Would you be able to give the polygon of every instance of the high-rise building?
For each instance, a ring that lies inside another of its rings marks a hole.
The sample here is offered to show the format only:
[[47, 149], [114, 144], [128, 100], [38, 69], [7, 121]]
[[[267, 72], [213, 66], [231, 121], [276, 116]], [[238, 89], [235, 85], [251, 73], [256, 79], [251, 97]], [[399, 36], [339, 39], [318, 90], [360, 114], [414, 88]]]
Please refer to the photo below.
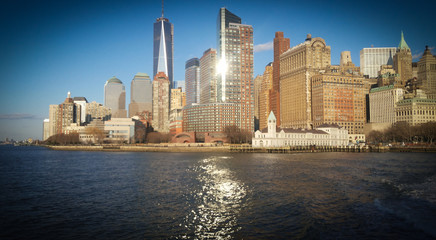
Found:
[[271, 109], [274, 113], [277, 119], [277, 124], [279, 127], [281, 123], [280, 112], [280, 55], [286, 51], [290, 48], [290, 38], [284, 38], [283, 32], [276, 32], [274, 40], [274, 61], [272, 66], [273, 68], [273, 81], [272, 90], [270, 98], [270, 105]]
[[251, 25], [241, 24], [241, 18], [232, 13], [225, 8], [221, 8], [218, 15], [217, 25], [218, 27], [217, 31], [218, 59], [218, 65], [217, 69], [218, 77], [218, 98], [220, 102], [240, 104], [239, 121], [236, 125], [244, 130], [254, 131], [254, 103], [253, 62], [253, 29]]
[[331, 64], [331, 47], [327, 46], [325, 40], [319, 37], [313, 38], [308, 34], [305, 42], [289, 49], [280, 56], [280, 95], [281, 127], [288, 128], [292, 127], [297, 128], [312, 128], [311, 85], [311, 77], [318, 73], [323, 69]]
[[86, 98], [84, 97], [74, 97], [73, 100], [73, 102], [81, 106], [81, 114], [80, 125], [82, 125], [86, 123], [86, 105], [88, 102]]
[[261, 90], [263, 79], [263, 75], [257, 75], [254, 80], [254, 96], [255, 102], [254, 121], [255, 121], [254, 124], [255, 131], [258, 130], [259, 130], [259, 122], [260, 114], [259, 116], [260, 102], [260, 98]]
[[431, 52], [427, 45], [423, 55], [419, 61], [418, 64], [418, 85], [424, 90], [427, 95], [428, 99], [436, 99], [436, 58]]
[[131, 83], [131, 92], [129, 108], [129, 117], [132, 117], [141, 113], [145, 111], [152, 112], [152, 85], [150, 77], [144, 73], [137, 73], [134, 77]]
[[48, 119], [44, 119], [43, 122], [43, 141], [44, 141], [50, 137], [50, 120]]
[[200, 103], [200, 62], [198, 58], [193, 58], [186, 61], [185, 68], [185, 77], [186, 97], [186, 101], [187, 105], [190, 105], [194, 103]]
[[271, 95], [273, 94], [273, 63], [269, 63], [265, 68], [262, 81], [260, 94], [259, 95], [259, 129], [261, 130], [267, 127], [268, 119], [270, 113], [273, 112], [270, 99], [271, 99]]
[[394, 85], [387, 85], [389, 86], [384, 86], [371, 89], [369, 94], [370, 112], [370, 123], [396, 123], [396, 105], [399, 101], [403, 99], [404, 94], [404, 90], [401, 88], [395, 88]]
[[123, 118], [127, 117], [127, 112], [125, 108], [126, 98], [125, 86], [123, 84], [118, 78], [114, 77], [113, 77], [109, 79], [108, 79], [104, 87], [104, 106], [105, 106], [111, 109], [112, 114], [111, 114], [113, 118]]
[[58, 105], [49, 105], [49, 136], [64, 133], [65, 128], [70, 126], [72, 124], [80, 124], [81, 116], [81, 106], [74, 103], [70, 93], [68, 91], [68, 95], [64, 102]]
[[200, 104], [204, 104], [216, 102], [218, 101], [217, 96], [217, 77], [216, 75], [217, 53], [215, 49], [209, 48], [211, 49], [206, 50], [200, 60]]
[[411, 50], [405, 41], [404, 38], [403, 32], [401, 32], [401, 39], [398, 47], [394, 56], [393, 62], [394, 70], [399, 74], [400, 80], [401, 82], [406, 83], [406, 81], [412, 78], [412, 57]]
[[169, 122], [170, 100], [170, 83], [166, 74], [162, 72], [158, 72], [154, 78], [153, 83], [153, 108], [152, 115], [153, 113], [152, 121], [152, 125], [155, 131], [162, 132], [169, 132]]
[[360, 52], [360, 65], [362, 74], [367, 76], [370, 78], [377, 78], [379, 69], [383, 65], [393, 65], [393, 56], [395, 55], [396, 49], [395, 47], [385, 47], [383, 48], [363, 48]]
[[185, 93], [185, 81], [174, 81], [174, 85], [173, 87], [174, 89], [181, 88], [183, 93], [184, 91]]
[[346, 72], [333, 72], [326, 70], [326, 72], [312, 77], [312, 104], [313, 124], [315, 128], [323, 124], [336, 124], [347, 129], [349, 134], [363, 134], [364, 125], [366, 120], [365, 107], [365, 94], [364, 90], [363, 77], [358, 75], [350, 74]]
[[171, 89], [171, 94], [170, 115], [169, 124], [170, 134], [174, 135], [179, 133], [182, 132], [183, 109], [185, 102], [185, 94], [186, 93], [182, 92], [182, 88], [178, 88], [176, 89]]
[[174, 36], [174, 28], [172, 23], [170, 23], [168, 19], [164, 18], [163, 5], [162, 8], [162, 16], [156, 19], [156, 21], [154, 24], [153, 53], [153, 77], [159, 72], [163, 72], [168, 77], [170, 84], [170, 88], [174, 87], [173, 86], [173, 68], [174, 44], [173, 40]]
[[90, 103], [88, 103], [85, 105], [86, 109], [86, 123], [90, 123], [94, 121], [96, 119], [98, 119], [102, 121], [106, 121], [111, 119], [111, 110], [101, 104], [94, 101]]

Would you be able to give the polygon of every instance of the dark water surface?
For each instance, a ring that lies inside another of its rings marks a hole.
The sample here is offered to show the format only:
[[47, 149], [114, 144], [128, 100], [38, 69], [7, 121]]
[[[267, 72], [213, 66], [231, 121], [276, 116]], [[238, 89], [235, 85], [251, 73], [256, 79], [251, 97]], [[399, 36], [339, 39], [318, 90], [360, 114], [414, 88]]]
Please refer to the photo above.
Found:
[[146, 153], [53, 151], [44, 148], [0, 146], [0, 239], [338, 239], [436, 239], [436, 154], [420, 153], [316, 153], [294, 154]]

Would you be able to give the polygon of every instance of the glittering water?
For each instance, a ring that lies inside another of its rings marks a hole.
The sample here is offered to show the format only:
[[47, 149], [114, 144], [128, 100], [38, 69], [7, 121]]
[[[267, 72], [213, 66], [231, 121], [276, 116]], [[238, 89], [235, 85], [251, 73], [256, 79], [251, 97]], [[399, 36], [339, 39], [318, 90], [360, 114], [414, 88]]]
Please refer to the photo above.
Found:
[[0, 146], [0, 239], [351, 239], [436, 239], [436, 154], [420, 153], [318, 153], [296, 154], [224, 154], [84, 152], [54, 151], [36, 147], [16, 147]]

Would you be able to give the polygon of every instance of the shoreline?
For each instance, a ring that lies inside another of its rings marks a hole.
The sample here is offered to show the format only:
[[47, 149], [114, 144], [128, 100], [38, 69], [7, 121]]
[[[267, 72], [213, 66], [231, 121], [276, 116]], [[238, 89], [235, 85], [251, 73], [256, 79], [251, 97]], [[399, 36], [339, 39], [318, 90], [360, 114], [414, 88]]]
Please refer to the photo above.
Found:
[[353, 152], [357, 153], [366, 152], [377, 152], [381, 153], [386, 152], [423, 152], [436, 153], [436, 147], [395, 147], [373, 146], [355, 146], [333, 147], [322, 146], [322, 147], [301, 146], [297, 147], [260, 148], [256, 148], [246, 145], [230, 145], [218, 146], [211, 144], [204, 144], [196, 143], [194, 144], [155, 144], [133, 145], [109, 145], [87, 146], [80, 145], [44, 146], [50, 149], [60, 151], [94, 151], [117, 152], [169, 152], [192, 153], [210, 152], [233, 153], [302, 153], [336, 152]]

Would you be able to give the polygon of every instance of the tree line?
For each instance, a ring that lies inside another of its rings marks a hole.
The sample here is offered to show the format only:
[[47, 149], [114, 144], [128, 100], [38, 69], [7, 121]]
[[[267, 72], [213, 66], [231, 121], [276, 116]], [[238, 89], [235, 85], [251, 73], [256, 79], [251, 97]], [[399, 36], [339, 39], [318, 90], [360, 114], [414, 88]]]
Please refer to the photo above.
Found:
[[392, 126], [385, 130], [381, 131], [374, 130], [369, 133], [366, 138], [367, 142], [372, 144], [385, 143], [394, 143], [398, 142], [411, 143], [422, 143], [433, 144], [433, 142], [436, 137], [436, 122], [429, 122], [413, 126], [406, 122], [395, 122]]

